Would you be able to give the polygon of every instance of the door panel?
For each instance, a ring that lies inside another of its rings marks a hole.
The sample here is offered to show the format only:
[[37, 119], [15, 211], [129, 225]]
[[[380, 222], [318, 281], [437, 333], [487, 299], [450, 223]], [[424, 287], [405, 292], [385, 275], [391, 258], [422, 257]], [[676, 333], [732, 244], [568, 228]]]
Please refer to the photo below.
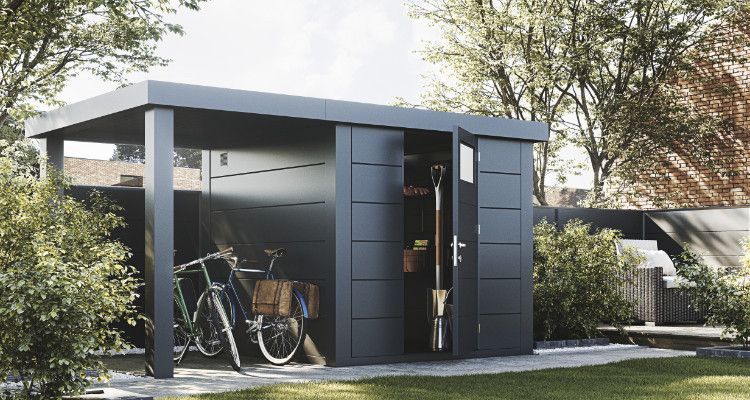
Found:
[[478, 284], [477, 280], [478, 238], [477, 234], [478, 202], [478, 193], [477, 188], [479, 179], [477, 166], [478, 156], [476, 136], [456, 126], [453, 133], [453, 158], [451, 180], [452, 185], [451, 232], [446, 241], [449, 263], [452, 267], [453, 286], [452, 299], [454, 315], [453, 320], [453, 353], [457, 355], [467, 354], [477, 349], [478, 320], [477, 305]]

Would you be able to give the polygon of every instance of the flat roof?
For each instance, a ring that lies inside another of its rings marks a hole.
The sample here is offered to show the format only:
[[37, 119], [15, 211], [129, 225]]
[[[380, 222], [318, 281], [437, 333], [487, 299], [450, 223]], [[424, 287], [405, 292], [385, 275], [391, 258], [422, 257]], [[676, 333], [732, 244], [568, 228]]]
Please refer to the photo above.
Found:
[[25, 121], [25, 130], [27, 138], [42, 138], [60, 134], [67, 140], [99, 141], [117, 143], [128, 143], [142, 141], [144, 119], [141, 112], [150, 107], [161, 106], [175, 109], [175, 140], [177, 145], [180, 126], [192, 140], [186, 140], [187, 144], [205, 141], [206, 132], [207, 124], [197, 128], [195, 123], [177, 124], [180, 116], [190, 119], [189, 114], [200, 115], [202, 120], [211, 120], [216, 124], [222, 122], [219, 117], [237, 114], [245, 114], [263, 117], [272, 117], [276, 124], [286, 119], [365, 125], [421, 130], [451, 132], [456, 125], [474, 134], [532, 141], [547, 141], [550, 129], [546, 123], [408, 108], [241, 90], [148, 80], [47, 112]]

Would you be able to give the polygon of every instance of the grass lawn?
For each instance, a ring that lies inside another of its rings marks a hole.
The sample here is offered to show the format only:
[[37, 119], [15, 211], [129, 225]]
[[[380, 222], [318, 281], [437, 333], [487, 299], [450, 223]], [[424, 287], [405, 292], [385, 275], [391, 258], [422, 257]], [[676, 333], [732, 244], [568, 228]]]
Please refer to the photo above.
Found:
[[750, 360], [707, 359], [690, 357], [633, 360], [598, 366], [458, 377], [424, 377], [414, 376], [378, 378], [344, 382], [326, 382], [299, 384], [285, 384], [227, 393], [169, 398], [171, 399], [218, 399], [222, 400], [247, 399], [441, 399], [473, 398], [496, 399], [678, 399], [750, 399]]

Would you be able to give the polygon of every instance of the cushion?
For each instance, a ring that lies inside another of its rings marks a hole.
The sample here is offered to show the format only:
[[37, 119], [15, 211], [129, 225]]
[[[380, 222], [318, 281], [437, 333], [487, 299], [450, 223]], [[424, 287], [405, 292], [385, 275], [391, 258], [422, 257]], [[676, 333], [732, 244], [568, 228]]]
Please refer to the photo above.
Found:
[[663, 250], [639, 250], [639, 253], [645, 258], [637, 268], [649, 268], [662, 267], [664, 276], [676, 276], [676, 270], [674, 264], [669, 256]]
[[655, 240], [642, 240], [626, 239], [622, 239], [615, 243], [619, 254], [622, 254], [622, 248], [632, 248], [639, 251], [646, 250], [658, 250], [658, 242]]
[[678, 276], [663, 276], [662, 278], [665, 284], [665, 288], [670, 289], [678, 288], [683, 287], [694, 287], [696, 283], [688, 281], [682, 277]]

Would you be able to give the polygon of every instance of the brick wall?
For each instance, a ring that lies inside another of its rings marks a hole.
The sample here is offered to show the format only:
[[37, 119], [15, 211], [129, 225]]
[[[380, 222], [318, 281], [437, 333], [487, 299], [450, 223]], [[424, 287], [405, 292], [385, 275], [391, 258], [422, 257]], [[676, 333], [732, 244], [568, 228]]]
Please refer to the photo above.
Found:
[[[113, 161], [65, 157], [64, 162], [64, 171], [65, 175], [71, 178], [74, 185], [101, 186], [112, 186], [121, 185], [121, 176], [128, 176], [143, 177], [144, 164], [119, 161]], [[174, 168], [174, 188], [182, 190], [201, 190], [201, 177], [200, 169], [177, 167]]]
[[[734, 154], [735, 165], [727, 163], [721, 166], [722, 170], [718, 173], [692, 160], [684, 154], [674, 153], [665, 154], [666, 166], [641, 177], [639, 186], [632, 188], [623, 199], [623, 206], [627, 208], [692, 207], [738, 205], [750, 204], [750, 108], [750, 62], [742, 61], [700, 64], [690, 77], [679, 81], [680, 87], [688, 100], [702, 110], [730, 119], [733, 125], [731, 136], [722, 138], [723, 147], [713, 150], [714, 160], [721, 161]], [[742, 30], [727, 30], [722, 37], [713, 47], [720, 54], [750, 59], [750, 48], [734, 44], [738, 38], [746, 39], [750, 33], [750, 27]], [[721, 172], [733, 171], [737, 174], [733, 176]]]

